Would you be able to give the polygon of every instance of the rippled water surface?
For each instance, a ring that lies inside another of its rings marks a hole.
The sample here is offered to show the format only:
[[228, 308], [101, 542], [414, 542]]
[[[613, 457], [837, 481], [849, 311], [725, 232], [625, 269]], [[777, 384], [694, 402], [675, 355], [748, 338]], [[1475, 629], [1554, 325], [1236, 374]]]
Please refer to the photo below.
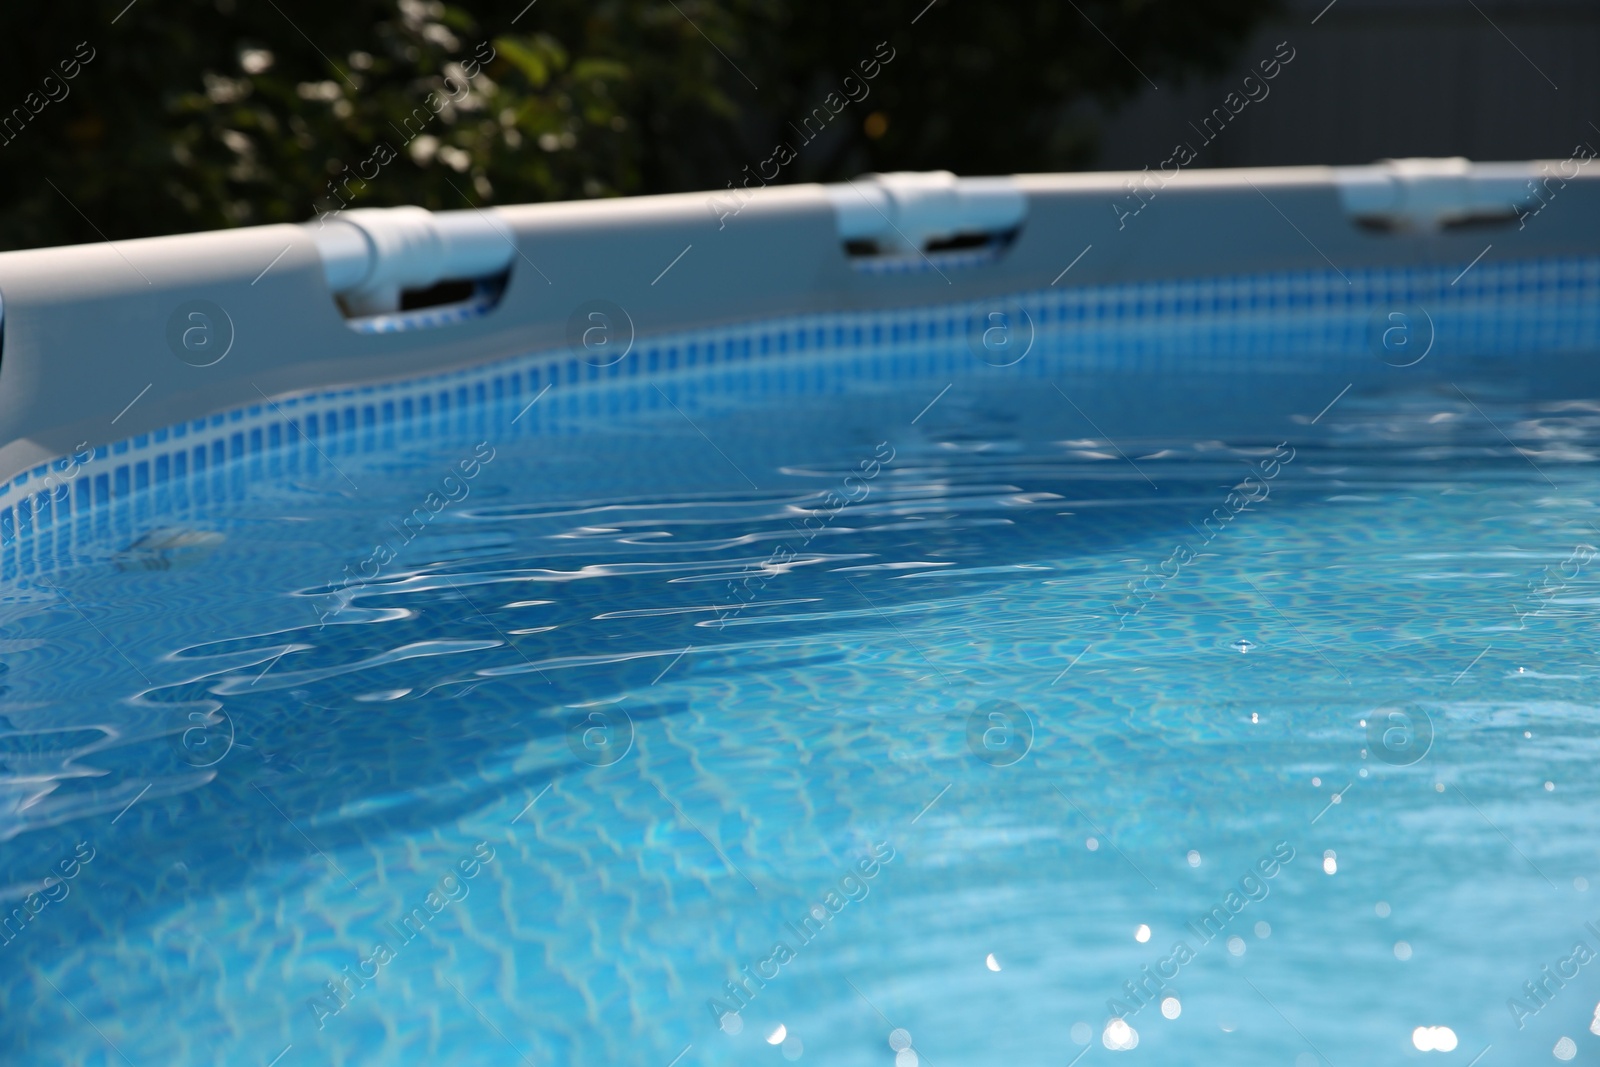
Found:
[[13, 913], [0, 952], [0, 1059], [15, 1064], [251, 1065], [762, 1064], [1279, 1064], [1600, 1062], [1600, 925], [1595, 632], [1600, 387], [1583, 366], [1515, 375], [1458, 367], [1342, 376], [1091, 378], [1034, 367], [788, 395], [752, 388], [689, 396], [662, 379], [661, 401], [622, 416], [485, 408], [366, 453], [327, 441], [282, 475], [124, 536], [108, 534], [5, 589], [0, 754], [0, 882]]

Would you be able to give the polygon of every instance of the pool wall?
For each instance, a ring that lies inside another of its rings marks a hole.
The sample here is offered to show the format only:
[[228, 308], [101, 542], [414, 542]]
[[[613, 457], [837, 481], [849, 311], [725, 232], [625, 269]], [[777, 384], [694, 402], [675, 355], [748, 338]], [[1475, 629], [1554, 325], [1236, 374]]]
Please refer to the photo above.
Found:
[[[1252, 359], [1263, 370], [1370, 352], [1372, 315], [1426, 301], [1441, 317], [1438, 334], [1505, 354], [1591, 350], [1600, 345], [1600, 184], [1582, 171], [1588, 160], [1470, 166], [1454, 160], [1368, 167], [1054, 175], [981, 180], [974, 219], [996, 239], [922, 248], [925, 232], [967, 230], [949, 176], [895, 176], [850, 183], [502, 208], [484, 216], [506, 240], [510, 272], [498, 301], [347, 319], [330, 291], [327, 243], [314, 225], [270, 227], [0, 254], [3, 342], [0, 361], [0, 534], [9, 539], [34, 522], [43, 496], [57, 516], [109, 503], [186, 472], [341, 430], [376, 426], [484, 397], [531, 395], [548, 385], [663, 375], [779, 355], [853, 348], [870, 355], [943, 338], [956, 348], [982, 330], [994, 308], [1016, 312], [1082, 359], [1119, 367], [1143, 359]], [[595, 307], [625, 356], [596, 362], [582, 346]], [[886, 254], [849, 255], [851, 227], [881, 230]], [[184, 343], [194, 322], [205, 324], [199, 356]], [[1015, 199], [1021, 225], [1006, 224], [1007, 194]]]

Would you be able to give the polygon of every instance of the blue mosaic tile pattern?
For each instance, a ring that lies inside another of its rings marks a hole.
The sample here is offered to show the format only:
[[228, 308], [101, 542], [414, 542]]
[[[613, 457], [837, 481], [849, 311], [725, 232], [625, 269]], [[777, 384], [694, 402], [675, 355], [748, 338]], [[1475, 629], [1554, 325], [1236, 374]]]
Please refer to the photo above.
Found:
[[956, 251], [858, 257], [851, 260], [851, 267], [859, 273], [874, 275], [937, 273], [947, 269], [958, 270], [981, 266], [997, 261], [1003, 252], [1006, 244], [997, 242], [980, 248]]
[[[662, 409], [668, 404], [749, 388], [796, 394], [844, 388], [851, 382], [913, 380], [972, 369], [973, 342], [997, 310], [1031, 327], [1034, 357], [1015, 371], [1044, 377], [1062, 365], [1156, 375], [1169, 368], [1212, 368], [1225, 373], [1300, 373], [1374, 367], [1373, 337], [1390, 311], [1426, 314], [1440, 348], [1494, 357], [1600, 350], [1600, 256], [1481, 263], [1458, 281], [1462, 265], [1295, 272], [1033, 291], [1002, 299], [919, 308], [796, 316], [640, 339], [630, 357], [608, 367], [593, 366], [564, 350], [542, 351], [402, 382], [306, 392], [195, 419], [39, 465], [0, 487], [0, 579], [46, 569], [72, 548], [74, 530], [99, 531], [109, 523], [132, 538], [152, 521], [265, 480], [308, 473], [353, 452], [377, 452], [403, 441], [484, 425], [508, 437], [566, 432], [574, 419]], [[562, 387], [536, 407], [524, 406], [551, 387]], [[528, 415], [501, 418], [506, 407]]]
[[385, 334], [457, 324], [487, 315], [498, 303], [501, 293], [499, 289], [480, 285], [472, 297], [459, 303], [408, 311], [368, 316], [349, 320], [348, 325], [357, 332], [367, 334]]

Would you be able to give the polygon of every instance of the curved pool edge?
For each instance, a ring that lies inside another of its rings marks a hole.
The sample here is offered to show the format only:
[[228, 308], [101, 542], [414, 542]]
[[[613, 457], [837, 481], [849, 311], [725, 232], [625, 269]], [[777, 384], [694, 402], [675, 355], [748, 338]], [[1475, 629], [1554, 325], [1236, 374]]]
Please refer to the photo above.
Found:
[[[1590, 255], [1600, 224], [1600, 182], [1585, 174], [1561, 179], [1560, 219], [1536, 219], [1509, 200], [1493, 226], [1438, 227], [1412, 217], [1454, 203], [1460, 211], [1562, 165], [1558, 163], [1452, 165], [1442, 161], [1412, 186], [1395, 177], [1404, 167], [1272, 169], [1043, 175], [961, 181], [1009, 184], [1021, 198], [1023, 219], [1012, 240], [992, 254], [922, 252], [852, 261], [842, 198], [856, 194], [896, 232], [948, 210], [948, 186], [918, 193], [927, 176], [887, 176], [911, 181], [912, 199], [895, 202], [870, 182], [523, 206], [492, 209], [515, 249], [503, 295], [484, 313], [443, 317], [435, 328], [361, 330], [340, 316], [314, 228], [286, 225], [0, 254], [4, 323], [0, 367], [0, 480], [6, 483], [88, 449], [293, 394], [415, 379], [572, 345], [591, 305], [621, 311], [631, 340], [640, 343], [687, 331], [796, 316], [870, 311], [888, 314], [1050, 290], [1082, 291], [1214, 277], [1335, 272], [1340, 278], [1386, 268], [1476, 270], [1506, 262]], [[178, 350], [197, 307], [219, 357], [206, 364]], [[1395, 198], [1395, 226], [1369, 226], [1374, 184]]]

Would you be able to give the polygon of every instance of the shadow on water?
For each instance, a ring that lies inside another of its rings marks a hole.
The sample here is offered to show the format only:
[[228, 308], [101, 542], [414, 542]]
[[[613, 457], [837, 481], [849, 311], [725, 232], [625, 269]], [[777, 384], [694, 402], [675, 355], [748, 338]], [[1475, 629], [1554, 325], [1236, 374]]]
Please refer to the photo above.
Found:
[[[838, 397], [792, 410], [702, 412], [612, 440], [588, 434], [506, 450], [490, 486], [448, 519], [448, 540], [351, 594], [349, 611], [388, 613], [375, 622], [262, 629], [250, 610], [218, 608], [172, 662], [192, 668], [189, 681], [143, 688], [134, 705], [159, 712], [135, 744], [107, 744], [81, 732], [46, 734], [0, 720], [0, 755], [10, 768], [58, 766], [54, 797], [117, 786], [132, 796], [140, 780], [178, 782], [128, 805], [24, 833], [0, 845], [0, 885], [30, 889], [83, 839], [98, 851], [67, 900], [49, 905], [0, 955], [13, 974], [48, 969], [102, 937], [137, 936], [193, 902], [247, 888], [257, 873], [297, 871], [300, 885], [327, 879], [332, 868], [365, 891], [377, 878], [368, 856], [386, 841], [428, 834], [498, 805], [508, 824], [531, 799], [575, 776], [608, 773], [581, 761], [564, 743], [590, 707], [620, 705], [641, 733], [694, 709], [693, 673], [651, 693], [681, 651], [715, 661], [719, 679], [833, 665], [939, 603], [980, 600], [1082, 567], [1087, 591], [1064, 600], [1066, 609], [1107, 615], [1118, 587], [1195, 531], [1279, 441], [1298, 440], [1301, 451], [1274, 483], [1271, 508], [1322, 507], [1345, 449], [1371, 449], [1373, 425], [1363, 426], [1363, 444], [1341, 444], [1339, 427], [1389, 417], [1393, 479], [1449, 476], [1417, 449], [1505, 450], [1497, 428], [1429, 423], [1445, 403], [1464, 417], [1470, 405], [1435, 385], [1415, 395], [1410, 410], [1357, 390], [1338, 417], [1314, 425], [1308, 417], [1339, 391], [1327, 377], [1272, 381], [1280, 410], [1263, 419], [1254, 386], [1137, 393], [1075, 386], [973, 387], [918, 415], [927, 395]], [[865, 493], [805, 524], [882, 440], [894, 450]], [[220, 743], [214, 707], [232, 724], [232, 750], [210, 767], [173, 740], [192, 722]], [[32, 982], [11, 982], [3, 1027], [24, 1046]], [[40, 707], [53, 699], [45, 680], [15, 685], [7, 698]], [[362, 509], [405, 514], [415, 489], [397, 487]], [[54, 611], [88, 655], [106, 655], [82, 620]], [[269, 573], [266, 601], [318, 593]], [[394, 650], [455, 641], [443, 654], [383, 659]], [[128, 581], [159, 581], [160, 567], [116, 572]], [[85, 569], [89, 587], [115, 579], [104, 566]], [[344, 529], [326, 535], [357, 554], [360, 541]], [[1126, 575], [1105, 572], [1117, 552], [1130, 557]], [[137, 611], [98, 625], [138, 627]], [[286, 643], [305, 646], [266, 666]], [[932, 582], [906, 575], [950, 571]], [[391, 472], [403, 484], [415, 462]], [[772, 565], [781, 545], [795, 558]], [[734, 487], [707, 496], [706, 483]]]

